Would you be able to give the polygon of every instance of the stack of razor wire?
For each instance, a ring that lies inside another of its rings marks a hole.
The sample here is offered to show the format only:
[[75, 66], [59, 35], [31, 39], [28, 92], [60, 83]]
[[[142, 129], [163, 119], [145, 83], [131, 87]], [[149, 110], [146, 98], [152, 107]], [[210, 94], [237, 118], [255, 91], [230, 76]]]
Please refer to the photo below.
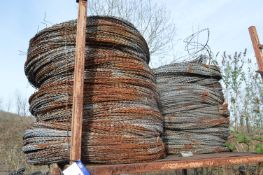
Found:
[[227, 151], [225, 143], [228, 136], [229, 116], [227, 106], [224, 102], [224, 97], [222, 92], [222, 88], [219, 82], [221, 78], [220, 69], [214, 65], [210, 65], [194, 62], [186, 62], [182, 63], [176, 63], [162, 66], [154, 70], [157, 77], [157, 85], [160, 91], [161, 107], [161, 111], [164, 117], [164, 140], [168, 154], [178, 154], [183, 151], [190, 151], [197, 154], [200, 153], [210, 153]]
[[[154, 74], [148, 65], [149, 59], [149, 51], [146, 42], [133, 25], [126, 21], [115, 18], [94, 16], [87, 19], [86, 53], [84, 83], [84, 107], [82, 145], [82, 161], [86, 162], [111, 164], [118, 163], [127, 163], [156, 160], [164, 156], [164, 145], [161, 138], [163, 130], [163, 120], [158, 107], [159, 99]], [[38, 119], [34, 124], [24, 135], [24, 145], [23, 150], [31, 164], [48, 164], [56, 162], [69, 162], [71, 127], [74, 61], [76, 28], [76, 21], [69, 21], [44, 29], [31, 39], [27, 60], [25, 64], [25, 72], [30, 83], [38, 89], [29, 99], [31, 113]]]

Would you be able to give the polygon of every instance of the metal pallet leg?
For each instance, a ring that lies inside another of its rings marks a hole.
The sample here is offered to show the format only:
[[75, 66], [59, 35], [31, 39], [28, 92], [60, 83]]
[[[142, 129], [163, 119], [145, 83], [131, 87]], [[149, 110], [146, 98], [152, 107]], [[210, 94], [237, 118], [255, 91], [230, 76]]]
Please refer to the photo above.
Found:
[[61, 170], [58, 165], [59, 164], [51, 164], [50, 167], [50, 174], [53, 175], [61, 175]]
[[187, 175], [188, 173], [187, 174], [187, 169], [182, 169], [182, 175]]

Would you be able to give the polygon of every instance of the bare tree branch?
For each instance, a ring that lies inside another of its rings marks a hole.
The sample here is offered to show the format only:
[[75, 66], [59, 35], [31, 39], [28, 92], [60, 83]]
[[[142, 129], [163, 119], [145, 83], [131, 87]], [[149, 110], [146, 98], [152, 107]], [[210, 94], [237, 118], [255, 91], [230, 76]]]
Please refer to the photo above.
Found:
[[11, 100], [10, 97], [6, 103], [5, 110], [6, 112], [10, 112], [11, 106]]
[[18, 92], [17, 91], [15, 95], [16, 111], [17, 115], [23, 116], [27, 116], [28, 114], [28, 104], [26, 98], [21, 95], [22, 94]]
[[148, 44], [151, 55], [151, 60], [156, 63], [160, 65], [160, 59], [165, 56], [170, 56], [171, 50], [173, 47], [173, 40], [175, 32], [175, 27], [168, 14], [165, 8], [155, 3], [155, 4], [150, 0], [91, 0], [89, 6], [91, 15], [103, 15], [119, 17], [129, 21], [134, 24], [137, 29], [141, 32]]
[[0, 111], [4, 110], [2, 108], [2, 104], [3, 102], [1, 98], [0, 99]]

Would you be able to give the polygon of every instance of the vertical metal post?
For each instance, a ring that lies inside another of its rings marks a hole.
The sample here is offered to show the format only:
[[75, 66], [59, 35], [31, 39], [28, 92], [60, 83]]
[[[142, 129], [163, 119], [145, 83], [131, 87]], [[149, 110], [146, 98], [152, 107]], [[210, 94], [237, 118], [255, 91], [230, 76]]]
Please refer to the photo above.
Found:
[[193, 172], [194, 175], [198, 175], [198, 169], [196, 167], [194, 170], [194, 174]]
[[257, 33], [256, 28], [255, 26], [251, 26], [248, 28], [250, 35], [253, 46], [255, 54], [257, 61], [257, 62], [259, 69], [258, 71], [260, 74], [263, 82], [263, 54], [261, 50], [263, 47], [260, 43]]
[[262, 175], [263, 173], [263, 162], [259, 162], [257, 165], [256, 170], [256, 175]]
[[187, 175], [188, 174], [187, 169], [182, 169], [182, 175]]
[[57, 164], [55, 163], [53, 164], [51, 164], [49, 168], [50, 170], [50, 172], [48, 172], [52, 175], [61, 175], [61, 170]]
[[85, 57], [85, 46], [86, 32], [87, 10], [87, 1], [85, 0], [79, 0], [79, 7], [77, 25], [76, 46], [74, 74], [73, 98], [72, 117], [71, 132], [72, 130], [71, 143], [70, 160], [73, 161], [81, 159], [81, 146], [82, 130], [83, 108], [83, 99], [84, 83], [84, 79]]

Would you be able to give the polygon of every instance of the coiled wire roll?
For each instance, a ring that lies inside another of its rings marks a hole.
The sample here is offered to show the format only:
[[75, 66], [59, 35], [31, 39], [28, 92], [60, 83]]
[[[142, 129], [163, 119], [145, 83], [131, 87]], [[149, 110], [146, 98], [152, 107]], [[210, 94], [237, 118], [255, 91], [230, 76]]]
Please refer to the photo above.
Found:
[[[29, 81], [36, 87], [38, 87], [44, 83], [51, 75], [50, 71], [57, 71], [52, 67], [65, 65], [65, 60], [60, 59], [66, 55], [71, 58], [74, 54], [75, 47], [76, 29], [77, 22], [74, 20], [59, 24], [58, 24], [40, 31], [35, 37], [31, 39], [28, 51], [28, 57], [25, 66], [25, 73]], [[134, 55], [148, 63], [150, 58], [149, 54], [149, 50], [145, 40], [134, 26], [128, 22], [120, 19], [100, 16], [88, 17], [86, 40], [87, 49], [92, 48], [104, 47], [111, 48], [118, 48], [120, 51]], [[54, 61], [57, 61], [56, 65], [50, 64]], [[55, 72], [63, 76], [62, 72]], [[66, 71], [63, 68], [59, 71]], [[96, 54], [96, 50], [92, 52]]]
[[229, 125], [229, 114], [227, 106], [224, 102], [224, 97], [222, 92], [222, 88], [219, 82], [221, 78], [220, 70], [217, 66], [194, 62], [186, 62], [182, 63], [176, 63], [162, 66], [154, 70], [157, 77], [157, 85], [160, 91], [161, 107], [161, 111], [164, 116], [164, 140], [168, 154], [177, 154], [183, 151], [191, 151], [194, 153], [210, 153], [228, 151], [228, 149], [224, 146], [229, 133], [228, 129]]
[[[87, 162], [112, 164], [117, 163], [128, 163], [155, 160], [164, 156], [164, 145], [161, 138], [163, 130], [163, 120], [158, 107], [159, 101], [154, 74], [148, 65], [149, 59], [149, 51], [146, 42], [132, 24], [122, 20], [110, 17], [96, 17], [88, 17], [85, 71], [83, 131], [82, 140], [82, 162]], [[39, 89], [29, 99], [31, 113], [36, 117], [37, 121], [24, 135], [24, 145], [23, 150], [31, 164], [49, 164], [55, 162], [69, 162], [71, 128], [70, 127], [72, 111], [73, 80], [76, 26], [76, 21], [69, 21], [45, 29], [31, 39], [27, 60], [25, 64], [25, 72], [31, 84]]]

